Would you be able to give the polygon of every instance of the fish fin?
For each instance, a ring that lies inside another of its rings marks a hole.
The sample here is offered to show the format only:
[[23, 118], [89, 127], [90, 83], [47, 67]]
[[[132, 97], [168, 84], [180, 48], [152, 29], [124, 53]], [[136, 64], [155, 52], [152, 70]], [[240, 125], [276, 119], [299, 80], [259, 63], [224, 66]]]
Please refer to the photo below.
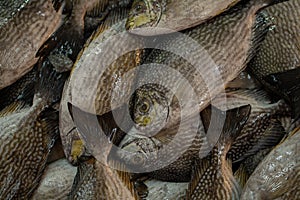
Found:
[[186, 199], [190, 199], [195, 190], [196, 190], [197, 186], [203, 175], [210, 166], [211, 164], [209, 160], [210, 159], [204, 158], [206, 159], [200, 159], [202, 160], [196, 159], [195, 158], [194, 163], [192, 167], [192, 173], [191, 180], [188, 186], [188, 188], [186, 192]]
[[147, 196], [148, 196], [149, 192], [147, 185], [142, 181], [137, 180], [137, 181], [134, 182], [135, 189], [138, 195], [141, 200], [146, 200]]
[[135, 199], [140, 199], [140, 198], [137, 193], [135, 189], [134, 183], [132, 182], [130, 174], [123, 163], [121, 163], [115, 160], [110, 160], [109, 162], [109, 166], [113, 166], [114, 169], [118, 169], [116, 171], [121, 180], [125, 185], [127, 188], [131, 193]]
[[283, 94], [283, 97], [291, 104], [292, 108], [292, 116], [296, 121], [300, 116], [300, 66], [297, 66], [297, 68], [287, 71], [269, 75], [264, 77], [264, 80], [275, 87], [275, 91], [276, 90]]
[[252, 42], [251, 46], [249, 50], [248, 56], [246, 61], [246, 65], [257, 53], [257, 51], [259, 51], [260, 46], [262, 42], [265, 38], [272, 25], [270, 18], [267, 13], [263, 12], [259, 12], [256, 16], [256, 21], [252, 29], [252, 36], [251, 40]]
[[247, 173], [244, 165], [242, 164], [241, 164], [237, 171], [234, 174], [235, 179], [236, 179], [242, 188], [244, 188], [244, 186], [245, 186], [248, 179], [249, 179], [249, 175]]
[[[219, 140], [219, 143], [228, 145], [230, 146], [234, 140], [239, 134], [241, 130], [247, 121], [249, 117], [251, 109], [251, 105], [246, 105], [240, 107], [225, 111], [222, 111], [217, 108], [212, 106], [208, 107], [201, 112], [201, 116], [204, 127], [206, 132], [210, 131], [209, 130], [210, 125], [211, 127], [211, 131], [221, 133]], [[222, 123], [223, 123], [223, 130], [215, 130], [215, 126], [216, 128], [217, 129], [219, 128], [215, 125]], [[213, 119], [210, 118], [213, 117]]]
[[74, 22], [70, 19], [67, 19], [62, 26], [59, 27], [44, 43], [39, 49], [36, 54], [36, 57], [46, 57], [51, 54], [62, 54], [66, 56], [74, 62], [75, 62], [78, 54], [81, 50], [84, 44], [84, 31]]
[[44, 131], [45, 129], [51, 139], [52, 140], [50, 145], [49, 148], [52, 148], [54, 144], [54, 142], [58, 139], [59, 135], [58, 124], [59, 124], [59, 120], [58, 111], [50, 107], [51, 108], [46, 109], [42, 112], [38, 118], [38, 120], [42, 126]]
[[272, 120], [269, 126], [263, 134], [261, 138], [257, 141], [253, 147], [245, 153], [242, 157], [235, 161], [235, 162], [239, 162], [250, 156], [252, 156], [258, 153], [259, 151], [272, 148], [279, 143], [286, 133], [285, 130], [281, 124], [278, 120]]
[[64, 0], [52, 0], [53, 8], [56, 9], [54, 10], [58, 12], [59, 10], [62, 6], [64, 2]]
[[37, 83], [35, 89], [35, 94], [34, 99], [39, 98], [43, 99], [45, 106], [53, 105], [53, 104], [58, 102], [61, 98], [64, 83], [68, 76], [68, 73], [59, 73], [55, 71], [47, 58], [44, 60], [41, 59], [37, 62], [39, 62], [39, 69], [40, 69], [38, 78]]
[[16, 101], [18, 102], [13, 102], [13, 103], [7, 106], [3, 109], [0, 112], [0, 117], [4, 117], [13, 113], [22, 109], [26, 107], [26, 103], [23, 101]]

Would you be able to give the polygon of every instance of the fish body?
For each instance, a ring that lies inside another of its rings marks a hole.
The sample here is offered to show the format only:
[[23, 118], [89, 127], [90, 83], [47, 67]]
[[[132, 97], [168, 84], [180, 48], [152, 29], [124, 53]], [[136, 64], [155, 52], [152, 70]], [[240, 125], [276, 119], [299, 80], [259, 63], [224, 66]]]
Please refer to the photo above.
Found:
[[32, 107], [29, 107], [20, 102], [16, 102], [2, 110], [0, 116], [1, 124], [0, 128], [1, 132], [0, 139], [1, 163], [0, 172], [0, 199], [26, 199], [30, 198], [34, 190], [38, 185], [47, 161], [47, 158], [55, 140], [58, 136], [58, 112], [46, 109], [53, 101], [57, 101], [57, 97], [60, 94], [56, 94], [62, 87], [63, 76], [60, 76], [48, 69], [43, 68], [40, 77], [38, 87], [37, 85]]
[[[75, 154], [71, 156], [73, 139], [78, 145], [80, 142], [80, 138], [78, 132], [76, 129], [68, 110], [68, 102], [74, 103], [76, 105], [82, 105], [82, 109], [86, 109], [88, 112], [97, 114], [99, 116], [109, 112], [113, 109], [110, 104], [112, 97], [111, 91], [114, 83], [120, 84], [124, 79], [120, 79], [124, 74], [134, 68], [137, 65], [139, 54], [132, 52], [115, 61], [112, 65], [108, 64], [101, 68], [97, 65], [103, 60], [97, 55], [98, 49], [97, 50], [99, 44], [104, 44], [107, 40], [109, 38], [125, 30], [124, 26], [125, 22], [120, 20], [124, 19], [127, 13], [126, 9], [117, 9], [113, 12], [111, 12], [105, 21], [91, 37], [78, 57], [71, 74], [65, 85], [60, 108], [60, 132], [65, 154], [68, 159], [72, 162], [77, 159]], [[85, 78], [90, 79], [81, 86], [77, 84], [80, 75]], [[90, 94], [96, 94], [91, 91], [93, 86], [97, 86], [98, 89], [97, 96]], [[86, 102], [90, 101], [89, 106], [94, 106], [96, 103], [96, 112], [93, 108], [88, 108]], [[126, 88], [127, 94], [125, 91], [126, 97], [120, 97], [120, 99], [125, 98], [129, 98], [129, 92]], [[101, 74], [106, 70], [101, 79], [97, 82]], [[101, 56], [105, 57], [110, 57], [109, 54]], [[86, 59], [90, 56], [95, 57], [92, 59]], [[100, 70], [97, 73], [94, 69]], [[119, 48], [120, 44], [116, 44]], [[94, 80], [93, 84], [90, 80]], [[120, 100], [125, 103], [125, 100]], [[85, 149], [79, 146], [78, 148]], [[87, 99], [84, 97], [90, 97]], [[82, 152], [81, 154], [86, 154]]]
[[32, 197], [33, 200], [45, 199], [52, 200], [65, 200], [68, 198], [68, 194], [70, 193], [73, 181], [76, 174], [76, 167], [71, 165], [66, 159], [60, 159], [50, 164], [46, 167], [40, 182], [39, 186], [35, 192], [34, 193]]
[[[164, 94], [157, 97], [162, 108], [159, 114], [162, 119], [156, 119], [152, 116], [148, 116], [148, 112], [144, 114], [135, 109], [133, 117], [137, 127], [146, 127], [157, 126], [153, 123], [159, 121], [163, 122], [168, 121], [163, 130], [165, 130], [179, 122], [181, 118], [185, 118], [199, 113], [224, 89], [224, 85], [238, 76], [241, 71], [245, 68], [246, 64], [256, 49], [268, 28], [268, 22], [263, 15], [256, 16], [256, 11], [265, 5], [262, 1], [252, 1], [245, 4], [241, 3], [224, 13], [203, 24], [183, 32], [186, 37], [175, 34], [169, 36], [163, 37], [159, 44], [146, 58], [142, 60], [142, 64], [146, 65], [155, 63], [154, 67], [143, 67], [139, 68], [136, 80], [137, 84], [150, 83], [155, 82], [156, 87], [152, 87], [151, 84], [144, 84], [143, 88], [146, 92], [141, 95], [138, 94], [135, 101], [140, 103], [144, 99], [151, 99], [152, 94]], [[173, 108], [179, 110], [178, 106], [172, 105], [177, 100], [187, 98], [188, 95], [195, 95], [189, 98], [195, 99], [197, 105], [187, 104], [190, 102], [182, 102], [180, 106], [186, 106], [183, 113], [172, 111]], [[143, 124], [137, 120], [147, 114], [148, 119], [147, 124]], [[155, 110], [153, 104], [150, 104], [149, 112]], [[180, 75], [171, 74], [172, 70], [176, 70]], [[169, 51], [161, 50], [165, 48], [169, 49]], [[174, 115], [168, 115], [168, 113], [174, 113]], [[157, 66], [157, 64], [162, 65], [166, 66]], [[193, 51], [189, 50], [193, 47]]]
[[48, 0], [47, 1], [37, 0], [31, 0], [14, 15], [15, 16], [0, 28], [0, 45], [1, 43], [0, 52], [0, 89], [1, 89], [13, 83], [31, 69], [38, 60], [36, 56], [37, 51], [47, 39], [59, 26], [62, 18], [62, 8], [56, 11], [53, 6], [52, 1]]
[[79, 163], [79, 166], [77, 174], [75, 178], [72, 190], [70, 194], [70, 199], [137, 199], [137, 195], [135, 192], [133, 183], [130, 180], [129, 174], [125, 171], [120, 171], [120, 165], [113, 163], [109, 163], [107, 159], [113, 145], [112, 140], [115, 135], [114, 131], [110, 132], [107, 137], [99, 127], [98, 120], [93, 114], [87, 113], [74, 106], [72, 106], [71, 114], [82, 138], [85, 144], [93, 145], [97, 150], [92, 151], [98, 159], [91, 158], [89, 161]]
[[[151, 35], [164, 34], [177, 31], [181, 31], [192, 27], [200, 24], [220, 14], [236, 4], [240, 0], [226, 0], [216, 1], [210, 0], [206, 1], [196, 0], [187, 1], [173, 0], [168, 1], [166, 0], [135, 0], [132, 5], [132, 7], [126, 24], [126, 28], [134, 33], [150, 36]], [[139, 31], [139, 28], [147, 28], [147, 30], [142, 32]], [[154, 28], [164, 28], [162, 29], [156, 29]]]
[[0, 27], [9, 21], [18, 11], [28, 3], [28, 0], [18, 0], [14, 1], [1, 1], [0, 4]]
[[261, 45], [259, 50], [249, 64], [249, 71], [256, 76], [261, 83], [272, 92], [280, 97], [283, 97], [292, 105], [295, 117], [299, 116], [300, 104], [299, 100], [300, 90], [299, 82], [300, 78], [300, 30], [299, 26], [300, 8], [300, 2], [297, 0], [292, 0], [284, 2], [265, 8], [260, 12], [265, 13], [270, 16], [273, 25], [271, 30], [269, 31]]
[[299, 183], [298, 185], [299, 178], [299, 145], [298, 143], [300, 135], [299, 129], [295, 129], [293, 133], [290, 133], [289, 137], [282, 142], [273, 149], [263, 160], [258, 166], [250, 177], [248, 181], [245, 186], [241, 199], [299, 199]]
[[[214, 131], [222, 131], [218, 142], [211, 152], [211, 155], [199, 162], [195, 162], [193, 176], [187, 192], [187, 199], [239, 199], [241, 189], [238, 183], [233, 176], [230, 162], [226, 158], [226, 154], [235, 138], [239, 133], [246, 122], [250, 113], [251, 106], [247, 105], [242, 107], [226, 111], [226, 114], [219, 111], [217, 120], [221, 119], [221, 117], [226, 117], [225, 122], [222, 130], [217, 129]], [[205, 120], [204, 124], [208, 125]], [[211, 116], [204, 116], [209, 118]]]

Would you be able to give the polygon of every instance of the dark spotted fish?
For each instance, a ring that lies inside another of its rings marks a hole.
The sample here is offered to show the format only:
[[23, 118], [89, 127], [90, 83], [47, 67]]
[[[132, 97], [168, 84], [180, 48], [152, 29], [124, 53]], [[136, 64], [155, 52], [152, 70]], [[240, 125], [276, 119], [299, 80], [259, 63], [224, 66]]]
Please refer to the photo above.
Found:
[[[135, 33], [150, 36], [148, 35], [153, 35], [169, 33], [171, 32], [184, 30], [200, 24], [220, 14], [231, 7], [236, 4], [240, 0], [219, 0], [221, 1], [208, 0], [204, 1], [200, 0], [191, 0], [187, 1], [173, 0], [134, 0], [125, 28]], [[147, 28], [147, 31], [140, 31], [139, 28]], [[163, 28], [163, 30], [155, 29], [156, 28]]]
[[121, 168], [115, 163], [109, 164], [107, 159], [113, 145], [112, 141], [114, 136], [114, 130], [107, 136], [101, 131], [98, 119], [95, 115], [85, 112], [74, 106], [72, 106], [71, 113], [75, 123], [83, 140], [86, 144], [89, 144], [88, 147], [93, 146], [95, 148], [93, 152], [97, 156], [98, 160], [93, 158], [85, 162], [79, 164], [78, 172], [75, 178], [72, 190], [70, 194], [70, 199], [137, 199], [138, 197], [134, 189], [134, 185], [130, 180], [129, 174], [125, 171], [118, 171], [111, 167], [116, 167]]
[[300, 109], [300, 85], [299, 87], [300, 79], [300, 26], [299, 22], [300, 14], [300, 2], [297, 0], [290, 0], [285, 2], [274, 5], [264, 9], [260, 12], [267, 14], [271, 19], [274, 26], [268, 33], [259, 50], [254, 58], [249, 64], [249, 69], [267, 88], [280, 97], [285, 99], [292, 105], [295, 119], [299, 117]]
[[60, 24], [62, 16], [61, 14], [62, 8], [57, 11], [54, 8], [51, 0], [31, 0], [19, 10], [10, 21], [0, 27], [0, 89], [1, 89], [13, 83], [30, 70], [38, 60], [36, 54], [38, 50], [47, 39], [57, 28]]
[[42, 68], [40, 75], [39, 83], [36, 89], [32, 107], [23, 106], [21, 102], [16, 102], [2, 110], [0, 116], [0, 128], [1, 132], [0, 137], [0, 151], [1, 155], [0, 160], [0, 199], [29, 199], [35, 189], [38, 185], [47, 161], [47, 158], [55, 140], [58, 136], [58, 113], [48, 108], [52, 103], [58, 101], [65, 77], [52, 71], [51, 69], [46, 68]]
[[299, 127], [289, 134], [289, 137], [282, 142], [273, 149], [263, 160], [255, 170], [249, 179], [245, 186], [241, 199], [245, 200], [252, 199], [299, 199], [299, 190], [300, 192], [299, 183], [299, 173], [300, 155], [299, 157], [300, 148], [299, 144], [300, 134]]
[[[224, 125], [222, 130], [214, 130], [217, 131], [222, 131], [218, 142], [212, 151], [210, 156], [194, 164], [194, 170], [191, 183], [190, 184], [187, 193], [187, 199], [218, 199], [227, 200], [238, 199], [241, 193], [241, 189], [238, 183], [233, 176], [231, 164], [230, 160], [226, 160], [226, 155], [230, 147], [234, 140], [239, 134], [248, 119], [250, 112], [250, 105], [245, 106], [226, 111], [226, 113], [219, 110], [217, 110], [218, 114], [217, 120], [219, 120], [226, 117]], [[205, 110], [206, 113], [204, 121], [205, 127], [209, 126], [210, 116], [210, 110]], [[216, 109], [213, 106], [212, 109]]]
[[[85, 150], [85, 148], [80, 141], [78, 131], [75, 127], [71, 117], [69, 114], [68, 106], [68, 102], [73, 102], [77, 97], [79, 105], [86, 107], [86, 103], [81, 97], [86, 95], [85, 93], [90, 91], [92, 84], [88, 85], [90, 81], [86, 82], [87, 85], [83, 85], [78, 88], [77, 86], [74, 88], [78, 81], [74, 78], [74, 74], [79, 73], [78, 71], [86, 68], [84, 77], [89, 79], [97, 81], [101, 72], [101, 68], [99, 71], [98, 76], [94, 69], [98, 67], [99, 57], [95, 52], [97, 52], [97, 45], [105, 42], [109, 38], [125, 30], [124, 26], [125, 22], [121, 20], [127, 17], [128, 9], [121, 8], [117, 8], [109, 14], [104, 23], [100, 25], [96, 32], [91, 36], [84, 49], [78, 57], [77, 63], [75, 65], [70, 77], [65, 86], [60, 107], [60, 132], [65, 154], [68, 160], [76, 163], [77, 158], [81, 155], [85, 155], [81, 150]], [[99, 83], [99, 93], [101, 90], [101, 94], [97, 94], [99, 101], [97, 106], [100, 110], [96, 112], [89, 110], [90, 113], [94, 113], [100, 116], [111, 111], [110, 103], [111, 97], [111, 89], [112, 85], [107, 83], [115, 83], [121, 79], [112, 75], [116, 74], [120, 77], [137, 65], [138, 59], [138, 51], [136, 55], [133, 51], [115, 62], [110, 66], [110, 70], [102, 79], [103, 83]], [[84, 59], [91, 54], [97, 59], [95, 61], [87, 59]], [[93, 97], [90, 93], [87, 95]], [[109, 79], [108, 82], [103, 81]], [[86, 155], [89, 155], [87, 151]], [[115, 44], [119, 46], [120, 44]], [[111, 113], [106, 115], [111, 115]]]

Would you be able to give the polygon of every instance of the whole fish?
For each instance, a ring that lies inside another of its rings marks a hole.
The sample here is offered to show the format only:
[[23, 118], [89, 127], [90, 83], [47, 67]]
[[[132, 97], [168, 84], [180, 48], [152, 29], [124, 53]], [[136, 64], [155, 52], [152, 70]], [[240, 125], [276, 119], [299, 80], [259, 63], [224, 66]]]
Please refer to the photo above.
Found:
[[[240, 0], [219, 0], [221, 1], [208, 0], [204, 1], [200, 0], [183, 1], [177, 0], [134, 0], [126, 25], [126, 29], [138, 34], [147, 35], [147, 36], [152, 35], [163, 34], [182, 30], [187, 29], [200, 24], [220, 14], [236, 4]], [[145, 30], [139, 30], [139, 28], [148, 28]], [[161, 29], [154, 29], [156, 28], [163, 28]]]
[[66, 200], [71, 190], [73, 181], [76, 174], [77, 168], [73, 166], [65, 159], [60, 159], [50, 164], [46, 167], [40, 182], [39, 186], [35, 191], [32, 197], [32, 200], [38, 200], [42, 199], [53, 200]]
[[106, 136], [100, 127], [97, 116], [96, 118], [94, 114], [87, 113], [72, 105], [72, 109], [71, 113], [77, 128], [78, 128], [79, 132], [85, 143], [88, 143], [95, 148], [94, 152], [98, 158], [98, 160], [93, 158], [85, 162], [79, 164], [78, 171], [70, 194], [69, 199], [139, 199], [135, 191], [133, 183], [130, 180], [129, 174], [125, 171], [119, 171], [111, 167], [118, 167], [116, 163], [108, 163], [108, 159], [107, 159], [113, 145], [112, 141], [115, 136], [113, 131]]
[[274, 148], [263, 160], [255, 170], [247, 182], [242, 195], [241, 199], [295, 199], [299, 199], [299, 173], [300, 155], [299, 157], [300, 148], [299, 144], [300, 134], [299, 128], [291, 132], [288, 138]]
[[270, 90], [275, 94], [282, 98], [283, 97], [293, 106], [292, 111], [294, 112], [295, 118], [299, 118], [300, 108], [300, 85], [299, 87], [300, 79], [300, 26], [299, 22], [300, 14], [300, 2], [297, 0], [291, 0], [274, 5], [264, 9], [260, 12], [267, 14], [272, 19], [273, 27], [268, 33], [259, 50], [253, 59], [249, 64], [249, 70]]
[[[230, 160], [226, 160], [226, 155], [230, 147], [234, 140], [239, 134], [248, 119], [249, 113], [251, 108], [249, 104], [245, 106], [226, 111], [226, 113], [219, 110], [217, 110], [218, 114], [216, 120], [220, 120], [222, 117], [226, 119], [222, 130], [217, 129], [214, 131], [222, 131], [219, 139], [217, 144], [213, 149], [210, 156], [194, 164], [194, 168], [193, 177], [188, 189], [187, 194], [187, 199], [223, 199], [227, 200], [234, 199], [239, 199], [241, 189], [238, 183], [234, 178], [232, 172], [232, 168]], [[208, 127], [210, 119], [206, 119], [203, 125]], [[209, 114], [205, 117], [210, 118]], [[213, 106], [212, 109], [216, 109]]]
[[0, 116], [0, 128], [1, 132], [0, 137], [0, 151], [1, 155], [0, 160], [0, 199], [29, 199], [34, 190], [38, 185], [46, 164], [47, 158], [55, 140], [58, 136], [58, 112], [45, 109], [53, 104], [51, 103], [58, 101], [60, 96], [60, 92], [62, 89], [63, 83], [66, 77], [60, 74], [55, 73], [50, 69], [42, 67], [39, 77], [39, 81], [34, 98], [32, 107], [25, 106], [20, 102], [16, 102], [2, 110]]
[[19, 10], [10, 21], [0, 27], [0, 89], [1, 89], [13, 83], [26, 73], [31, 70], [33, 66], [38, 60], [36, 56], [37, 51], [47, 39], [59, 26], [62, 18], [62, 8], [56, 11], [51, 0], [30, 0]]
[[[162, 126], [166, 130], [189, 116], [196, 115], [206, 107], [214, 97], [224, 90], [224, 85], [238, 76], [240, 72], [244, 69], [248, 61], [253, 55], [269, 26], [265, 15], [260, 15], [256, 16], [256, 12], [265, 5], [269, 1], [251, 1], [246, 3], [242, 2], [223, 14], [216, 17], [209, 21], [189, 30], [183, 32], [185, 36], [174, 34], [170, 36], [166, 36], [161, 40], [157, 39], [161, 43], [141, 63], [147, 66], [152, 64], [152, 67], [141, 67], [139, 68], [136, 80], [137, 85], [147, 83], [142, 86], [144, 91], [141, 93], [137, 93], [133, 104], [134, 110], [132, 115], [138, 129], [145, 130], [157, 129], [158, 126]], [[179, 102], [182, 99], [188, 99], [182, 102], [180, 106], [185, 108], [180, 112], [179, 106], [173, 104], [177, 98]], [[151, 101], [156, 97], [158, 104], [154, 105]], [[174, 53], [162, 50], [163, 48], [171, 49]], [[171, 74], [174, 69], [181, 75]], [[194, 41], [200, 46], [195, 47]], [[197, 102], [191, 104], [191, 99]], [[165, 65], [160, 67], [156, 64]]]
[[[91, 37], [78, 57], [78, 59], [74, 66], [72, 73], [64, 88], [60, 109], [60, 132], [65, 154], [68, 160], [76, 163], [77, 158], [80, 154], [85, 155], [85, 153], [80, 151], [86, 149], [80, 140], [80, 138], [68, 110], [68, 102], [75, 102], [74, 105], [81, 105], [83, 109], [100, 116], [108, 112], [107, 116], [112, 114], [111, 111], [113, 109], [110, 104], [112, 99], [112, 95], [111, 91], [114, 83], [118, 84], [122, 84], [122, 76], [127, 72], [134, 68], [138, 64], [139, 52], [131, 52], [119, 59], [110, 64], [112, 65], [99, 67], [98, 63], [102, 62], [102, 59], [98, 52], [99, 44], [104, 44], [111, 37], [125, 30], [124, 25], [126, 21], [120, 21], [125, 18], [129, 10], [121, 8], [115, 10], [110, 13], [105, 21]], [[94, 94], [91, 90], [94, 85], [98, 87], [96, 106], [96, 111], [86, 106], [88, 106], [94, 106]], [[83, 78], [90, 80], [79, 86], [77, 77], [82, 75]], [[114, 52], [107, 52], [107, 54], [101, 56], [109, 58]], [[125, 99], [129, 99], [129, 92], [124, 92]], [[120, 48], [122, 42], [121, 42], [114, 48]], [[75, 144], [73, 150], [72, 149], [73, 139]], [[90, 55], [94, 59], [87, 59]], [[101, 76], [102, 72], [103, 75], [101, 79], [96, 83]], [[84, 74], [80, 74], [82, 70]], [[95, 80], [92, 84], [91, 80]], [[91, 101], [88, 105], [87, 101]], [[76, 154], [72, 155], [72, 151]], [[105, 70], [108, 72], [103, 73]], [[121, 92], [120, 95], [124, 95]], [[121, 100], [125, 103], [125, 100]], [[95, 71], [96, 68], [98, 72]]]

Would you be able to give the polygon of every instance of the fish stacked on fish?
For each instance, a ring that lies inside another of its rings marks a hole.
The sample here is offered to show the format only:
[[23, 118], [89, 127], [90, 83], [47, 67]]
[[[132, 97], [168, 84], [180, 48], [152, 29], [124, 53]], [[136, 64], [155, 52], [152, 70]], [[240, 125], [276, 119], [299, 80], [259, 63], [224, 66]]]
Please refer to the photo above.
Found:
[[[299, 126], [299, 46], [299, 1], [245, 0], [199, 1], [157, 0], [95, 0], [89, 1], [67, 0], [45, 1], [33, 0], [25, 1], [16, 0], [9, 2], [0, 2], [0, 93], [4, 98], [0, 99], [1, 158], [0, 199], [38, 199], [42, 197], [50, 199], [116, 199], [175, 198], [177, 192], [181, 197], [184, 189], [186, 199], [251, 199], [264, 198], [297, 199], [299, 191], [297, 183], [299, 176], [297, 149]], [[58, 195], [54, 196], [47, 184], [53, 180], [61, 183], [64, 187], [56, 188]], [[58, 168], [51, 169], [63, 156], [78, 169], [76, 177], [73, 168], [64, 160]], [[185, 182], [172, 187], [165, 181]], [[164, 181], [156, 185], [154, 178]], [[274, 171], [273, 164], [280, 170]]]

